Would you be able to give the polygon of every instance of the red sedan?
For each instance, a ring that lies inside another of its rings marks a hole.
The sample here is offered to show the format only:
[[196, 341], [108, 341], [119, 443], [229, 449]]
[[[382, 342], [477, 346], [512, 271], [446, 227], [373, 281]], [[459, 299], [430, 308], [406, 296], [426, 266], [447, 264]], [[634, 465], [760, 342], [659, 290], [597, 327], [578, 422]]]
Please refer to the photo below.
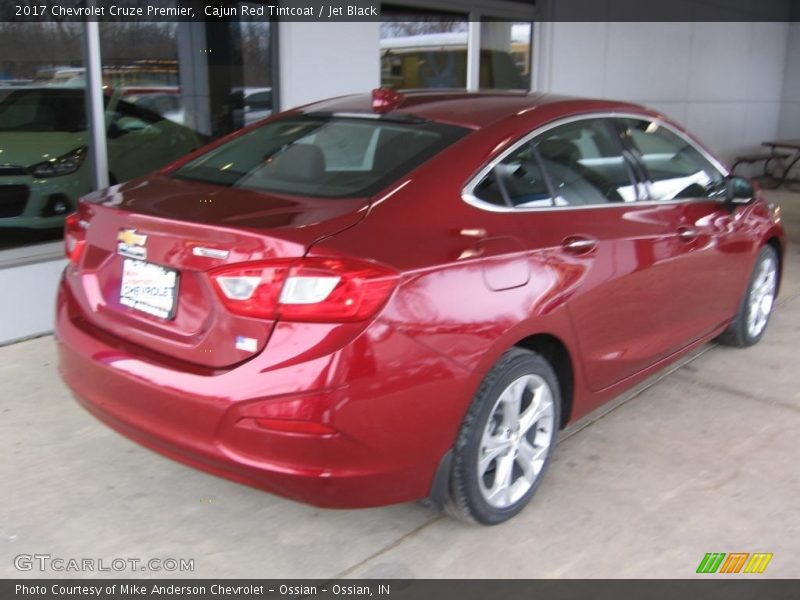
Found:
[[291, 498], [325, 507], [363, 507], [428, 498], [468, 519], [491, 525], [512, 517], [530, 501], [552, 456], [558, 430], [700, 345], [717, 337], [747, 347], [762, 338], [778, 288], [785, 242], [779, 214], [747, 181], [735, 177], [686, 131], [659, 114], [633, 104], [510, 93], [416, 92], [403, 95], [380, 89], [369, 94], [324, 101], [282, 113], [202, 149], [154, 175], [90, 194], [68, 220], [65, 241], [69, 260], [58, 295], [56, 324], [61, 374], [82, 405], [107, 424], [144, 445], [189, 464]]

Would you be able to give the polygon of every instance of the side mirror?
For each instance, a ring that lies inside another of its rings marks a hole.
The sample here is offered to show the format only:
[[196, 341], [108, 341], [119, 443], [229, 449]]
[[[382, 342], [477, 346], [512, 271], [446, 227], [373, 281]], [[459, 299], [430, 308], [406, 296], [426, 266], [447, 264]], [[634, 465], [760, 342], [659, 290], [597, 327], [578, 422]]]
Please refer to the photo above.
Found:
[[725, 178], [725, 199], [727, 204], [734, 205], [745, 205], [751, 203], [755, 197], [755, 190], [749, 180], [738, 176], [730, 175]]

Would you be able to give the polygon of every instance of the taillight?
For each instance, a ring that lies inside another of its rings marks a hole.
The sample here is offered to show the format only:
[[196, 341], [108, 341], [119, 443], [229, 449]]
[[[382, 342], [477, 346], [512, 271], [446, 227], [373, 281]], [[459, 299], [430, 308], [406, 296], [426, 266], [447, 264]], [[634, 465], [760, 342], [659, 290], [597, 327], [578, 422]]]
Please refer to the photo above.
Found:
[[302, 259], [267, 261], [220, 268], [209, 273], [221, 299], [230, 312], [247, 316], [290, 321], [341, 322], [363, 320], [375, 314], [390, 296], [396, 285], [398, 273], [383, 266], [361, 260], [330, 258], [306, 258]]
[[64, 244], [66, 256], [72, 264], [77, 266], [79, 262], [86, 245], [86, 234], [85, 225], [80, 219], [77, 213], [72, 213], [67, 217], [65, 221]]

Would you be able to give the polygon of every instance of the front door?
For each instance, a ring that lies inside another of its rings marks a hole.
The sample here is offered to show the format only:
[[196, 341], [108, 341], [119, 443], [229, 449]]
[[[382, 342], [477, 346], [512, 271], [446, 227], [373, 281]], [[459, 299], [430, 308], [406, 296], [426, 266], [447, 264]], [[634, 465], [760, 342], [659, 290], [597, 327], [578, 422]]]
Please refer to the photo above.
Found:
[[665, 206], [663, 213], [669, 222], [670, 235], [669, 252], [673, 269], [669, 319], [672, 324], [670, 331], [672, 349], [677, 350], [702, 337], [732, 318], [736, 311], [747, 275], [747, 262], [742, 255], [753, 251], [736, 217], [723, 202], [725, 191], [724, 177], [720, 169], [703, 151], [687, 138], [661, 124], [641, 119], [622, 119], [625, 133], [639, 155], [649, 179], [649, 197]]

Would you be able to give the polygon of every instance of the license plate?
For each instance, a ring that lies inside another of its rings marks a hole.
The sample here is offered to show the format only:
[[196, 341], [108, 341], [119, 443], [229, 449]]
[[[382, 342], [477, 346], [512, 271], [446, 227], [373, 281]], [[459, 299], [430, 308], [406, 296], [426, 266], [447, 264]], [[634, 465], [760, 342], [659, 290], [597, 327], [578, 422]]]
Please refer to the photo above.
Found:
[[123, 262], [123, 269], [120, 292], [120, 303], [136, 310], [164, 319], [170, 319], [174, 317], [177, 294], [178, 271], [143, 261], [125, 258]]

